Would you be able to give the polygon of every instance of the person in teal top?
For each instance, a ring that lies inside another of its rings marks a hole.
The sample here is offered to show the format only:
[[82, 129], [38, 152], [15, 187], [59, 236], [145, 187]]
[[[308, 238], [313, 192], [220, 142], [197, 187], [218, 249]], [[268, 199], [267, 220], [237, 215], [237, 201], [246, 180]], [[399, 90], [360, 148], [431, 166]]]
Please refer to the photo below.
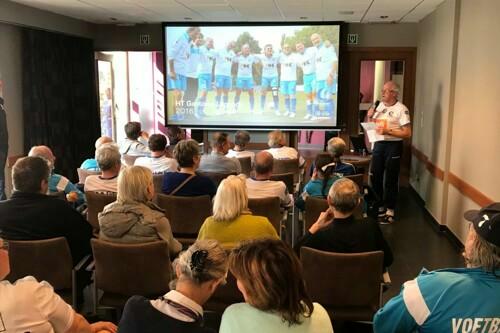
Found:
[[467, 268], [446, 269], [429, 272], [425, 270], [413, 280], [406, 282], [400, 294], [391, 300], [374, 315], [374, 333], [409, 332], [437, 332], [441, 333], [454, 332], [500, 332], [500, 203], [494, 203], [483, 208], [479, 211], [470, 211], [465, 213], [465, 218], [471, 222], [465, 245], [464, 257], [467, 264]]
[[260, 239], [243, 243], [231, 252], [229, 263], [229, 269], [236, 279], [238, 288], [244, 297], [245, 303], [239, 303], [229, 306], [223, 314], [219, 333], [257, 333], [333, 333], [332, 323], [326, 310], [319, 303], [313, 303], [307, 292], [300, 262], [289, 246], [280, 240], [266, 239]]
[[327, 197], [330, 188], [336, 180], [342, 178], [334, 172], [335, 168], [334, 158], [328, 153], [319, 153], [314, 162], [315, 168], [310, 181], [305, 186], [303, 192], [296, 202], [296, 206], [301, 210], [305, 210], [305, 201], [308, 196], [323, 198]]
[[[81, 164], [80, 169], [82, 169], [92, 171], [100, 171], [100, 169], [96, 159], [94, 158], [91, 158], [87, 159]], [[112, 143], [113, 139], [107, 136], [101, 136], [96, 140], [95, 145], [96, 152], [98, 148], [102, 145], [106, 143]]]

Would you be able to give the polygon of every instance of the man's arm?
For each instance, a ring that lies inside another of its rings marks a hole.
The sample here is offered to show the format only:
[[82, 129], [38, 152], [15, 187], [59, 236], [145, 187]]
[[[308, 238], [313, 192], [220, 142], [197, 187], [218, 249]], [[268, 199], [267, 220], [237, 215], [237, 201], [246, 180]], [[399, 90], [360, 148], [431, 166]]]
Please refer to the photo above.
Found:
[[381, 127], [377, 128], [377, 132], [378, 134], [389, 135], [403, 139], [410, 138], [412, 134], [412, 132], [410, 124], [409, 124], [402, 126], [402, 127], [389, 129]]

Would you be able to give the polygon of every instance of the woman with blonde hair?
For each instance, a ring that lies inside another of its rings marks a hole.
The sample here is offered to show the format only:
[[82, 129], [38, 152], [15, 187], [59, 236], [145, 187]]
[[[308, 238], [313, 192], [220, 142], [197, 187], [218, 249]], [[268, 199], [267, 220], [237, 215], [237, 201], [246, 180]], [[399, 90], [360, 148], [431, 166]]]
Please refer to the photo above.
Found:
[[106, 241], [124, 243], [139, 243], [163, 240], [168, 243], [170, 254], [175, 255], [181, 250], [182, 246], [173, 236], [169, 222], [162, 209], [155, 205], [152, 201], [155, 193], [154, 189], [152, 172], [147, 168], [140, 166], [132, 166], [126, 168], [120, 172], [118, 179], [118, 185], [117, 200], [105, 207], [103, 211], [98, 215], [100, 228], [99, 238]]
[[213, 216], [207, 218], [203, 224], [199, 232], [198, 239], [214, 239], [218, 241], [226, 248], [233, 248], [239, 241], [267, 237], [278, 239], [279, 238], [275, 229], [266, 217], [258, 216], [254, 216], [248, 208], [248, 198], [245, 181], [246, 179], [244, 175], [237, 176], [231, 175], [220, 183], [215, 196], [213, 206]]
[[313, 303], [307, 292], [300, 262], [293, 252], [291, 248], [282, 241], [269, 239], [264, 239], [244, 243], [232, 251], [229, 262], [229, 269], [237, 280], [237, 285], [245, 300], [245, 303], [234, 304], [228, 307], [223, 314], [220, 329], [220, 333], [236, 332], [241, 333], [251, 333], [255, 332], [264, 333], [278, 333], [282, 332], [299, 333], [334, 333], [328, 313], [319, 303]]
[[171, 290], [161, 298], [151, 301], [141, 296], [133, 296], [127, 301], [119, 326], [119, 332], [124, 333], [191, 332], [203, 333], [212, 331], [203, 326], [203, 305], [212, 295], [220, 284], [225, 284], [228, 268], [227, 253], [215, 240], [203, 240], [194, 243], [173, 262], [173, 266], [177, 279], [171, 282]]

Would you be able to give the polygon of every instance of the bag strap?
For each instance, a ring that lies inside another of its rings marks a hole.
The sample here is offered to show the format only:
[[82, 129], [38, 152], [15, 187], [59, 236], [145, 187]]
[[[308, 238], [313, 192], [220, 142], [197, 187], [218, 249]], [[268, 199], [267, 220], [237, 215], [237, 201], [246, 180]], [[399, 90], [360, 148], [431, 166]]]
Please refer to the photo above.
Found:
[[174, 195], [188, 183], [191, 179], [195, 177], [197, 175], [191, 175], [187, 178], [172, 191], [169, 195]]

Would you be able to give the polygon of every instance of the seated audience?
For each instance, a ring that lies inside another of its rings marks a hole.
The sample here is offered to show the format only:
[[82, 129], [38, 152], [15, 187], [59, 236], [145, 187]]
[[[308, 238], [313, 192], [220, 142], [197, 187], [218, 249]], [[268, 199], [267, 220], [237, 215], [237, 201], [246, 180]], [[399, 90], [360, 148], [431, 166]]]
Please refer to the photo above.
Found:
[[255, 170], [255, 176], [251, 178], [246, 179], [247, 192], [249, 198], [255, 198], [278, 197], [280, 198], [281, 206], [288, 207], [293, 205], [293, 195], [289, 194], [286, 186], [284, 182], [270, 180], [273, 168], [273, 157], [268, 151], [261, 151], [256, 155], [254, 168]]
[[200, 229], [198, 239], [214, 239], [221, 243], [225, 248], [233, 248], [239, 241], [267, 237], [278, 239], [277, 233], [275, 229], [266, 217], [258, 216], [253, 216], [251, 212], [248, 208], [248, 199], [244, 176], [238, 176], [230, 175], [220, 183], [215, 196], [213, 206], [213, 216], [207, 218]]
[[430, 272], [424, 269], [415, 279], [404, 283], [401, 293], [386, 303], [374, 316], [374, 332], [500, 332], [500, 203], [496, 202], [478, 210], [465, 212], [464, 218], [471, 222], [468, 233], [463, 254], [467, 268], [442, 269]]
[[85, 191], [90, 191], [117, 192], [117, 179], [121, 169], [121, 156], [116, 145], [113, 143], [107, 143], [109, 144], [104, 144], [99, 147], [96, 152], [96, 158], [102, 175], [90, 175], [86, 177], [84, 187]]
[[307, 293], [301, 265], [291, 248], [280, 240], [263, 239], [244, 243], [232, 251], [230, 258], [230, 270], [237, 280], [237, 285], [246, 302], [230, 305], [223, 314], [219, 333], [255, 333], [279, 333], [283, 332], [300, 333], [333, 333], [331, 321], [327, 312], [320, 304], [313, 302]]
[[216, 192], [216, 187], [210, 178], [195, 173], [199, 166], [200, 162], [200, 156], [198, 143], [194, 140], [190, 139], [180, 141], [174, 148], [173, 154], [180, 168], [180, 172], [171, 172], [164, 175], [162, 191], [164, 194], [182, 196], [195, 196], [208, 195], [212, 198]]
[[54, 197], [46, 196], [50, 174], [50, 167], [45, 159], [38, 157], [26, 157], [18, 160], [12, 168], [12, 178], [14, 191], [10, 199], [0, 202], [0, 227], [3, 237], [12, 240], [39, 240], [60, 237], [66, 237], [72, 256], [74, 264], [78, 263], [83, 257], [91, 253], [90, 240], [92, 236], [92, 227], [78, 212], [65, 202]]
[[144, 142], [148, 140], [149, 136], [147, 132], [141, 130], [141, 124], [138, 122], [129, 122], [124, 127], [126, 135], [126, 139], [121, 143], [119, 150], [122, 155], [139, 156], [149, 156], [151, 152]]
[[134, 165], [144, 166], [148, 168], [155, 174], [162, 174], [166, 172], [175, 172], [178, 168], [178, 164], [176, 160], [172, 158], [166, 157], [166, 149], [167, 141], [166, 137], [162, 134], [154, 134], [150, 136], [148, 143], [151, 153], [151, 157], [140, 157], [136, 159]]
[[50, 170], [50, 175], [47, 194], [60, 192], [64, 192], [68, 201], [74, 202], [78, 205], [85, 203], [85, 196], [69, 179], [64, 176], [54, 173], [54, 170], [56, 158], [50, 148], [42, 145], [43, 146], [36, 146], [32, 147], [28, 155], [32, 157], [40, 157], [46, 160], [49, 166]]
[[303, 192], [297, 201], [297, 206], [301, 209], [305, 209], [305, 201], [308, 196], [322, 198], [326, 198], [333, 183], [340, 178], [338, 175], [333, 173], [335, 165], [332, 155], [325, 153], [321, 153], [317, 155], [314, 164], [316, 166], [310, 181], [304, 186]]
[[327, 200], [329, 207], [326, 211], [321, 213], [317, 220], [309, 229], [306, 233], [298, 242], [295, 248], [298, 253], [301, 247], [305, 246], [324, 251], [343, 253], [354, 253], [376, 251], [380, 250], [384, 252], [384, 267], [390, 266], [393, 261], [393, 254], [382, 233], [378, 224], [373, 220], [369, 218], [357, 219], [353, 216], [354, 211], [360, 203], [360, 194], [357, 186], [354, 182], [347, 178], [343, 178], [336, 181], [330, 189]]
[[[90, 171], [100, 171], [100, 169], [96, 159], [92, 158], [93, 159], [86, 159], [79, 168]], [[112, 138], [111, 138], [107, 136], [103, 136], [99, 138], [98, 138], [95, 143], [95, 147], [96, 151], [102, 145], [106, 143], [111, 143], [113, 142]]]
[[345, 176], [352, 175], [356, 174], [356, 169], [351, 163], [342, 162], [341, 157], [344, 153], [346, 149], [346, 143], [342, 138], [338, 137], [333, 137], [328, 141], [327, 146], [327, 150], [329, 154], [331, 154], [334, 160], [335, 164], [333, 172], [338, 174], [341, 176]]
[[228, 268], [227, 253], [216, 241], [210, 240], [196, 242], [183, 252], [179, 256], [173, 263], [174, 271], [177, 279], [171, 282], [171, 290], [162, 297], [155, 300], [149, 300], [141, 296], [132, 296], [126, 304], [119, 326], [120, 333], [146, 333], [169, 332], [194, 332], [201, 333], [213, 331], [203, 326], [203, 305], [212, 295], [220, 284], [224, 284]]
[[173, 237], [171, 228], [169, 222], [162, 209], [155, 205], [152, 201], [154, 194], [153, 176], [150, 170], [144, 167], [138, 166], [124, 168], [118, 177], [118, 187], [117, 200], [104, 208], [103, 212], [98, 214], [100, 230], [99, 238], [106, 241], [124, 243], [139, 243], [163, 240], [167, 242], [172, 256], [176, 255], [181, 249], [181, 244]]
[[226, 133], [218, 132], [214, 132], [212, 139], [212, 145], [211, 143], [212, 150], [211, 154], [202, 156], [199, 168], [199, 171], [207, 172], [220, 173], [234, 173], [238, 174], [241, 173], [241, 166], [239, 161], [235, 158], [229, 158], [225, 156], [228, 152], [230, 146], [230, 142]]
[[168, 139], [168, 147], [166, 148], [167, 156], [168, 157], [173, 157], [173, 150], [179, 141], [184, 140], [186, 135], [184, 130], [178, 126], [168, 126], [166, 130], [166, 134]]
[[280, 130], [276, 130], [268, 133], [268, 146], [271, 148], [266, 151], [272, 154], [274, 159], [298, 159], [299, 163], [299, 167], [303, 167], [305, 163], [304, 159], [295, 148], [286, 146], [285, 143], [285, 139], [283, 134]]
[[45, 281], [39, 282], [33, 277], [29, 276], [18, 280], [12, 284], [8, 281], [3, 279], [10, 273], [10, 267], [8, 247], [8, 241], [0, 239], [0, 332], [64, 332], [68, 333], [91, 332], [108, 332], [115, 333], [117, 329], [115, 324], [108, 322], [98, 322], [90, 325], [85, 318], [76, 312], [55, 293], [51, 285]]
[[233, 158], [250, 157], [252, 165], [254, 164], [255, 153], [251, 151], [245, 150], [246, 146], [250, 140], [250, 134], [246, 131], [237, 131], [235, 135], [235, 142], [234, 140], [235, 145], [233, 149], [229, 149], [228, 154], [227, 152], [226, 157]]

